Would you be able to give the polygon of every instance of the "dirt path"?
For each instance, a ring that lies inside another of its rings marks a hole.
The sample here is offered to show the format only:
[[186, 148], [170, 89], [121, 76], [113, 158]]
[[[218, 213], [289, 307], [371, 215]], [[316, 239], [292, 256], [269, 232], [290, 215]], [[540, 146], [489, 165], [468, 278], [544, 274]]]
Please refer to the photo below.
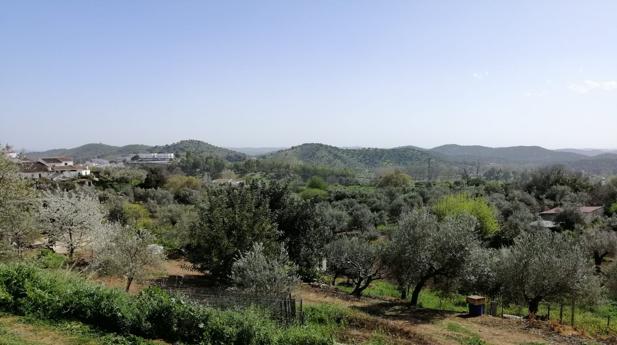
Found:
[[389, 341], [398, 344], [447, 345], [589, 345], [605, 343], [578, 336], [564, 336], [552, 331], [547, 323], [539, 323], [531, 327], [527, 321], [501, 319], [487, 316], [474, 318], [469, 318], [461, 314], [422, 309], [412, 309], [406, 304], [393, 300], [384, 300], [369, 298], [357, 299], [336, 291], [304, 286], [296, 292], [306, 303], [319, 303], [336, 304], [347, 307], [355, 311], [348, 327], [340, 337], [340, 341], [349, 344], [361, 343], [370, 338], [375, 331], [389, 335]]

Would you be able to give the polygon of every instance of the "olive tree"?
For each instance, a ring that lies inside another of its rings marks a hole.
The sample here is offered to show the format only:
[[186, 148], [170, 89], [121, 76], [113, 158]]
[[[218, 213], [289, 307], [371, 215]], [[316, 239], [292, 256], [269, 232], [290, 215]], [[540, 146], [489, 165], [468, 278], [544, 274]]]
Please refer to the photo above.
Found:
[[522, 301], [527, 304], [530, 317], [534, 317], [538, 310], [540, 302], [546, 299], [570, 298], [576, 296], [592, 298], [598, 290], [599, 282], [594, 273], [594, 266], [580, 242], [563, 234], [544, 230], [539, 230], [532, 232], [524, 233], [519, 236], [512, 247], [502, 250], [501, 264], [499, 265], [498, 278], [502, 285], [507, 297], [515, 301]]
[[593, 258], [595, 267], [597, 272], [600, 273], [604, 259], [608, 256], [613, 256], [617, 251], [617, 233], [612, 230], [599, 230], [591, 229], [583, 232], [583, 241], [584, 247], [589, 255], [589, 256]]
[[476, 220], [472, 217], [465, 215], [447, 217], [440, 223], [435, 215], [431, 214], [425, 209], [419, 209], [403, 216], [397, 229], [393, 234], [389, 246], [386, 251], [388, 259], [393, 263], [388, 266], [397, 268], [391, 271], [396, 277], [399, 282], [413, 286], [411, 304], [416, 306], [421, 291], [429, 280], [436, 278], [453, 279], [459, 275], [473, 248], [479, 245], [475, 230]]
[[124, 276], [126, 280], [125, 290], [129, 291], [133, 281], [140, 281], [153, 271], [160, 267], [164, 259], [163, 247], [156, 245], [156, 238], [148, 231], [144, 229], [123, 226], [117, 223], [108, 223], [97, 234], [95, 244], [93, 245], [95, 253], [93, 267], [101, 272], [108, 274], [116, 274]]
[[336, 277], [343, 275], [349, 278], [353, 285], [352, 295], [357, 296], [361, 296], [362, 292], [375, 280], [383, 278], [384, 268], [383, 263], [381, 259], [382, 255], [382, 246], [359, 237], [343, 237], [332, 242], [326, 247], [328, 271]]
[[41, 200], [39, 210], [39, 222], [42, 229], [48, 238], [48, 242], [50, 246], [54, 245], [59, 242], [66, 246], [69, 258], [72, 260], [76, 250], [83, 248], [91, 243], [96, 232], [101, 226], [104, 216], [101, 209], [101, 205], [96, 197], [87, 193], [78, 191], [55, 191], [53, 192], [45, 192]]
[[278, 296], [289, 294], [298, 281], [297, 268], [290, 260], [283, 246], [275, 255], [266, 255], [263, 244], [255, 242], [250, 250], [240, 255], [237, 260], [233, 263], [231, 275], [231, 280], [235, 286], [244, 291], [258, 294]]

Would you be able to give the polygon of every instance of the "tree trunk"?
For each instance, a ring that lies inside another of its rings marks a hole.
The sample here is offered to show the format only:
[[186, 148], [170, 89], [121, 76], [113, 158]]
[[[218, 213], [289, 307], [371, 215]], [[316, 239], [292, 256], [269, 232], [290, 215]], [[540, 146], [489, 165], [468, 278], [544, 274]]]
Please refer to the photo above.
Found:
[[424, 278], [419, 281], [418, 282], [415, 286], [412, 293], [411, 302], [410, 302], [412, 306], [417, 306], [419, 295], [427, 279], [424, 279]]
[[372, 278], [366, 278], [366, 280], [360, 279], [354, 288], [354, 289], [351, 294], [357, 297], [361, 297], [363, 291], [369, 286], [372, 281]]
[[604, 260], [604, 258], [607, 254], [608, 253], [600, 254], [596, 252], [595, 254], [594, 252], [594, 260], [595, 268], [597, 273], [601, 273], [601, 267]]
[[409, 287], [407, 286], [402, 286], [400, 290], [401, 294], [401, 298], [402, 300], [406, 300], [407, 298]]
[[338, 275], [336, 274], [334, 274], [332, 279], [331, 284], [332, 286], [336, 286], [336, 280], [338, 277]]
[[131, 276], [127, 277], [127, 280], [125, 289], [126, 293], [127, 291], [128, 293], [133, 280], [133, 278], [134, 277]]

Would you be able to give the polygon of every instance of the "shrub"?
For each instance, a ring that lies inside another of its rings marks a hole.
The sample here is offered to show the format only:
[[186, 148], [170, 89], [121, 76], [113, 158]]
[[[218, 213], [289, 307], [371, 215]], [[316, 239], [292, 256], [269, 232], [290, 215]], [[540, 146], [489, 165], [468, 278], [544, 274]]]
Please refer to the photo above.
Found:
[[484, 236], [490, 236], [499, 230], [499, 224], [496, 215], [496, 210], [483, 198], [473, 198], [466, 194], [458, 194], [454, 195], [449, 195], [439, 200], [434, 206], [432, 210], [441, 220], [449, 216], [465, 214], [473, 216], [478, 220], [478, 225], [477, 230]]
[[53, 251], [48, 249], [43, 249], [37, 256], [35, 262], [37, 266], [42, 268], [57, 269], [61, 268], [66, 262], [66, 258], [64, 255], [58, 254]]
[[125, 335], [132, 334], [149, 338], [158, 338], [173, 342], [249, 345], [279, 345], [288, 344], [311, 345], [332, 344], [328, 336], [322, 331], [308, 327], [281, 328], [259, 310], [251, 309], [241, 311], [221, 311], [189, 302], [165, 292], [158, 288], [149, 288], [144, 290], [137, 296], [131, 296], [119, 290], [106, 288], [87, 281], [69, 272], [47, 271], [23, 264], [0, 265], [0, 310], [13, 313], [35, 316], [44, 319], [54, 320], [71, 319]]

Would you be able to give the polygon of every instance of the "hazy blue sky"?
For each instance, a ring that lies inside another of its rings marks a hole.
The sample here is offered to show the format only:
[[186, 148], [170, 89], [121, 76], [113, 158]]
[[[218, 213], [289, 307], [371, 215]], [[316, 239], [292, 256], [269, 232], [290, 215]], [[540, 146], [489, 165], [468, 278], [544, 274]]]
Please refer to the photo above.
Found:
[[405, 145], [432, 146], [451, 143], [497, 146], [538, 144], [549, 147], [617, 147], [617, 0], [546, 1], [331, 1], [175, 1], [119, 1], [0, 0], [0, 142], [33, 149], [75, 146], [89, 142], [162, 144], [187, 138], [199, 139], [221, 146], [287, 146], [311, 141], [336, 145], [389, 147]]

